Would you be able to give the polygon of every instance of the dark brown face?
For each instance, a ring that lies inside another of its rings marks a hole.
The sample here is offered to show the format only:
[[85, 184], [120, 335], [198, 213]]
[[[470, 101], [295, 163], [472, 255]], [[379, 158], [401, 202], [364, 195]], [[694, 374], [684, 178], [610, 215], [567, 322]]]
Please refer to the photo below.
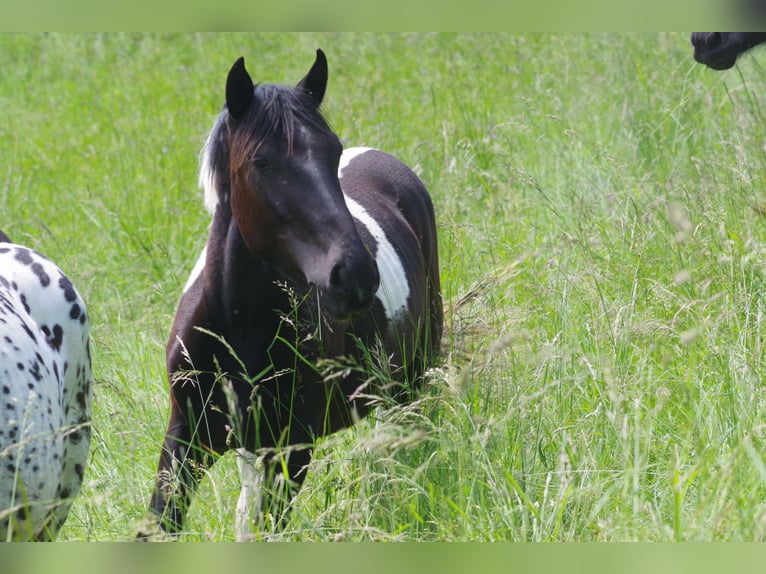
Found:
[[336, 137], [320, 136], [299, 126], [293, 135], [292, 150], [288, 153], [285, 141], [278, 141], [262, 145], [254, 156], [247, 158], [232, 178], [232, 213], [245, 241], [251, 251], [260, 255], [294, 279], [316, 287], [319, 291], [321, 304], [330, 315], [338, 319], [347, 319], [369, 307], [379, 286], [379, 277], [376, 263], [361, 239], [345, 202], [337, 177], [338, 163], [342, 148]]
[[[376, 262], [362, 241], [345, 201], [338, 179], [338, 167], [343, 145], [319, 118], [314, 93], [324, 93], [323, 86], [292, 89], [262, 85], [254, 94], [252, 85], [240, 78], [237, 82], [244, 85], [251, 103], [248, 107], [246, 94], [233, 95], [234, 89], [227, 85], [227, 105], [239, 113], [238, 117], [230, 113], [230, 129], [232, 146], [231, 200], [232, 214], [250, 251], [264, 258], [294, 281], [303, 282], [317, 289], [322, 309], [336, 319], [345, 320], [366, 311], [372, 303], [380, 281]], [[277, 126], [263, 135], [262, 124], [269, 124], [269, 118], [264, 115], [279, 109]], [[257, 138], [257, 144], [252, 145], [248, 138]], [[314, 108], [297, 110], [298, 105]], [[322, 76], [313, 69], [314, 76]]]

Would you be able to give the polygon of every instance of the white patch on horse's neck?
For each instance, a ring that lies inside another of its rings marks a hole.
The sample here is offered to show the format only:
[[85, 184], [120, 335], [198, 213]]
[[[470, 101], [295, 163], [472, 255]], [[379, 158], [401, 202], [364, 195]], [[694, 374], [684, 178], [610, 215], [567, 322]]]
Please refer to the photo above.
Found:
[[406, 314], [410, 288], [402, 262], [393, 246], [380, 226], [361, 205], [346, 195], [345, 200], [352, 217], [364, 225], [377, 242], [377, 251], [375, 256], [380, 276], [380, 286], [376, 295], [383, 305], [387, 318], [391, 321], [399, 319], [402, 314]]
[[191, 273], [183, 289], [183, 293], [189, 290], [196, 281], [201, 274], [205, 266], [206, 262], [206, 256], [207, 246], [206, 244], [197, 260]]
[[340, 179], [342, 176], [342, 172], [349, 164], [354, 158], [365, 153], [374, 149], [375, 148], [363, 147], [352, 147], [344, 150], [341, 156], [338, 171], [338, 175]]
[[[395, 321], [408, 311], [407, 305], [410, 292], [410, 288], [402, 261], [380, 225], [367, 211], [363, 206], [348, 196], [344, 196], [346, 203], [353, 218], [366, 227], [377, 243], [376, 261], [380, 276], [380, 286], [375, 296], [380, 300], [389, 321]], [[342, 154], [339, 169], [339, 178], [342, 178], [342, 171], [351, 161], [355, 157], [368, 151], [373, 148], [351, 148]]]

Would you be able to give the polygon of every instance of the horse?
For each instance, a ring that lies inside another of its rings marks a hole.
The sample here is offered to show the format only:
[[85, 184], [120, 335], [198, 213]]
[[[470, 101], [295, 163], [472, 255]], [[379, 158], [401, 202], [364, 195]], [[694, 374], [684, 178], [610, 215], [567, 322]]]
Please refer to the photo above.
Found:
[[698, 62], [705, 65], [714, 70], [726, 70], [732, 68], [736, 62], [739, 55], [766, 41], [766, 32], [692, 32], [691, 41], [694, 48], [694, 59]]
[[91, 390], [92, 378], [88, 313], [83, 300], [68, 277], [51, 261], [27, 247], [12, 243], [9, 237], [0, 230], [0, 541], [54, 540], [67, 517], [72, 503], [81, 489], [90, 442]]
[[[226, 451], [236, 451], [242, 486], [237, 506], [237, 536], [246, 539], [255, 527], [282, 529], [292, 499], [303, 484], [316, 439], [350, 426], [368, 414], [383, 396], [403, 404], [413, 399], [439, 350], [443, 321], [434, 206], [425, 185], [410, 168], [390, 154], [369, 147], [344, 148], [320, 111], [328, 80], [327, 56], [319, 49], [312, 67], [294, 87], [276, 84], [254, 84], [241, 57], [233, 63], [226, 80], [224, 106], [207, 137], [201, 153], [199, 179], [211, 220], [207, 241], [181, 294], [166, 349], [167, 369], [170, 392], [170, 415], [150, 504], [150, 521], [167, 534], [182, 533], [185, 515], [204, 472]], [[263, 473], [256, 472], [255, 461], [262, 461]]]

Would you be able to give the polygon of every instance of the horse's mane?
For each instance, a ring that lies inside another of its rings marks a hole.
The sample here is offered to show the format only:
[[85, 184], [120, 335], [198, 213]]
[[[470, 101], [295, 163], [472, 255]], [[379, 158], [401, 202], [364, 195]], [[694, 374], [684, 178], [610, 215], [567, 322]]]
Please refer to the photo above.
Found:
[[226, 106], [217, 117], [212, 128], [207, 137], [200, 155], [199, 185], [204, 191], [204, 201], [206, 209], [212, 214], [222, 197], [227, 195], [229, 190], [229, 162], [238, 165], [254, 155], [265, 140], [275, 137], [286, 139], [287, 154], [292, 152], [294, 132], [296, 124], [302, 124], [313, 130], [332, 132], [328, 124], [309, 95], [302, 90], [270, 84], [256, 86], [254, 93], [254, 102], [240, 122], [231, 139], [227, 120], [228, 114]]
[[219, 178], [224, 177], [228, 180], [226, 165], [228, 153], [224, 154], [226, 126], [226, 120], [227, 111], [225, 108], [217, 117], [212, 128], [207, 137], [200, 154], [199, 187], [204, 190], [204, 204], [209, 214], [213, 214], [219, 201], [219, 191], [228, 186], [225, 182], [221, 182]]

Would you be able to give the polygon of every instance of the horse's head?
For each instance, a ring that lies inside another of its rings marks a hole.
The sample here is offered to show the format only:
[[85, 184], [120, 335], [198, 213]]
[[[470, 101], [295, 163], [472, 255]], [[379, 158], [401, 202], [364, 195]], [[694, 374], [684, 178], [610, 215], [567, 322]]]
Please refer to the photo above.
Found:
[[733, 67], [739, 55], [757, 45], [766, 41], [766, 33], [760, 32], [692, 32], [691, 41], [694, 48], [694, 57], [697, 62], [704, 64], [715, 70], [725, 70]]
[[226, 119], [228, 146], [230, 204], [232, 215], [249, 250], [265, 259], [293, 279], [302, 280], [317, 288], [323, 309], [336, 319], [345, 319], [364, 311], [369, 307], [379, 286], [379, 273], [374, 259], [362, 241], [345, 201], [338, 179], [338, 166], [343, 146], [319, 112], [327, 81], [327, 64], [324, 54], [318, 49], [315, 62], [308, 73], [294, 88], [272, 85], [254, 86], [241, 58], [235, 62], [229, 73], [226, 85]]

